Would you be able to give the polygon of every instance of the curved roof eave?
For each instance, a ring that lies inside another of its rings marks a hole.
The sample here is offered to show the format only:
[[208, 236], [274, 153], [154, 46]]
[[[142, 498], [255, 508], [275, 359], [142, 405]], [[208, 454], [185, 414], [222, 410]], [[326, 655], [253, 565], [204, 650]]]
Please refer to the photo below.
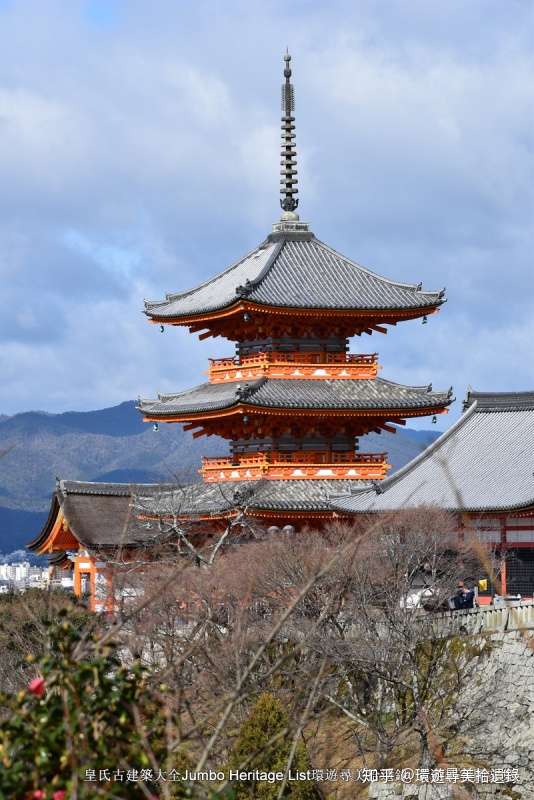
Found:
[[353, 411], [394, 411], [405, 410], [408, 415], [410, 411], [445, 408], [453, 402], [452, 389], [445, 392], [436, 392], [427, 387], [415, 387], [398, 384], [381, 378], [355, 381], [335, 380], [318, 381], [302, 379], [274, 379], [262, 378], [242, 387], [236, 382], [221, 384], [205, 383], [176, 394], [158, 395], [157, 399], [140, 399], [137, 408], [149, 418], [208, 413], [246, 406], [256, 408], [303, 411], [309, 410]]
[[[342, 255], [309, 233], [295, 242], [285, 239], [270, 242], [268, 238], [257, 248], [222, 272], [194, 288], [182, 293], [167, 294], [163, 301], [145, 301], [145, 314], [155, 320], [189, 318], [228, 309], [245, 299], [265, 308], [292, 307], [305, 309], [351, 311], [393, 311], [436, 308], [444, 302], [444, 291], [422, 291], [422, 284], [403, 283], [382, 276]], [[305, 272], [320, 277], [321, 281], [301, 280]], [[277, 272], [271, 286], [266, 285], [271, 281], [270, 272]], [[251, 263], [260, 258], [261, 251], [266, 251], [264, 260]], [[347, 296], [352, 300], [346, 304]]]
[[61, 510], [61, 506], [57, 494], [57, 489], [52, 495], [50, 507], [47, 519], [40, 531], [32, 540], [25, 545], [30, 551], [35, 552], [39, 550], [45, 542], [56, 522], [57, 517]]

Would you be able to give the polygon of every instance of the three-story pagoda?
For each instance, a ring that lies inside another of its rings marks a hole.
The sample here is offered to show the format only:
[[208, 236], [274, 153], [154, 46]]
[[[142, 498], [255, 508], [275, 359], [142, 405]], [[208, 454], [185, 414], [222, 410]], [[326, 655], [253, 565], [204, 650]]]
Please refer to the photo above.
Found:
[[152, 323], [186, 327], [202, 339], [220, 335], [235, 343], [235, 356], [210, 360], [208, 382], [189, 390], [138, 402], [145, 419], [154, 423], [180, 423], [195, 436], [216, 434], [229, 441], [229, 451], [215, 458], [204, 458], [201, 472], [205, 483], [189, 488], [188, 512], [210, 517], [232, 513], [232, 498], [247, 496], [250, 513], [283, 521], [297, 517], [309, 519], [333, 515], [327, 497], [358, 482], [384, 479], [389, 467], [386, 453], [364, 453], [359, 450], [359, 438], [370, 432], [393, 431], [408, 418], [445, 413], [452, 399], [452, 391], [433, 391], [431, 386], [406, 386], [380, 378], [377, 354], [350, 354], [349, 337], [386, 331], [403, 320], [429, 317], [444, 301], [444, 291], [424, 291], [421, 285], [399, 283], [380, 276], [346, 258], [318, 239], [296, 213], [298, 202], [297, 161], [295, 142], [294, 91], [291, 81], [290, 55], [286, 53], [282, 97], [281, 198], [282, 216], [262, 243], [223, 272], [192, 290], [167, 296], [162, 301], [145, 301], [145, 312]]

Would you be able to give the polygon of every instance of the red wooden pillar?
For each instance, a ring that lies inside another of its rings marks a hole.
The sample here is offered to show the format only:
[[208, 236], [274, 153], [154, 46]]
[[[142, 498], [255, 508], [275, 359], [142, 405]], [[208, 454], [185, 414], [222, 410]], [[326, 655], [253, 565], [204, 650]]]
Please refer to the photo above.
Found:
[[500, 592], [501, 596], [505, 596], [507, 593], [507, 568], [506, 564], [507, 548], [506, 525], [506, 516], [500, 517], [501, 531], [501, 540], [500, 563]]

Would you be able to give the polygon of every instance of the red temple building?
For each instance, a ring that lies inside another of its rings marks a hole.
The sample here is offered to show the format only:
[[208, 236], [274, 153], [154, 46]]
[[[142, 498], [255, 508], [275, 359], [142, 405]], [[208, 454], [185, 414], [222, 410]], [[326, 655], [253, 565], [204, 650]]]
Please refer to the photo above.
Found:
[[378, 355], [349, 353], [349, 337], [387, 332], [389, 325], [434, 314], [444, 301], [444, 291], [424, 291], [421, 285], [399, 283], [373, 273], [321, 242], [298, 216], [297, 159], [295, 144], [294, 89], [291, 80], [290, 56], [286, 54], [282, 98], [281, 191], [282, 217], [263, 242], [220, 274], [193, 289], [145, 304], [145, 313], [155, 325], [184, 326], [204, 339], [221, 336], [235, 343], [235, 355], [209, 361], [208, 382], [187, 391], [138, 402], [145, 419], [155, 424], [180, 423], [195, 436], [217, 435], [229, 441], [229, 451], [215, 458], [204, 458], [201, 472], [205, 486], [199, 485], [193, 503], [196, 514], [228, 514], [225, 504], [217, 509], [215, 488], [228, 483], [250, 495], [249, 512], [267, 518], [312, 520], [331, 513], [323, 501], [330, 492], [358, 481], [383, 480], [389, 467], [386, 453], [362, 453], [358, 439], [369, 432], [394, 431], [409, 418], [444, 413], [452, 400], [452, 391], [434, 392], [431, 386], [416, 387], [397, 384], [379, 377]]
[[[297, 528], [335, 517], [329, 497], [385, 478], [389, 467], [386, 453], [368, 453], [360, 449], [361, 437], [370, 432], [394, 431], [408, 419], [445, 413], [452, 400], [452, 391], [434, 391], [431, 386], [404, 386], [381, 377], [377, 353], [349, 353], [349, 338], [385, 332], [405, 320], [421, 319], [424, 323], [444, 302], [444, 291], [425, 291], [420, 284], [401, 283], [375, 274], [323, 243], [297, 215], [298, 192], [293, 85], [291, 81], [290, 55], [286, 55], [282, 90], [281, 219], [261, 243], [227, 269], [193, 289], [144, 303], [149, 322], [162, 326], [184, 326], [202, 339], [221, 336], [236, 344], [234, 355], [209, 361], [208, 382], [189, 390], [138, 401], [141, 413], [156, 427], [164, 423], [180, 423], [196, 437], [216, 435], [228, 441], [228, 451], [215, 458], [203, 458], [202, 481], [179, 490], [166, 489], [167, 502], [183, 517], [216, 523], [246, 505], [247, 513], [269, 524], [292, 524]], [[147, 513], [156, 515], [161, 493], [156, 488], [60, 481], [57, 486], [48, 523], [28, 547], [39, 553], [52, 553], [59, 564], [62, 552], [69, 552], [79, 588], [83, 579], [95, 589], [103, 552], [117, 545], [118, 531], [131, 549], [149, 542], [151, 533], [133, 517], [130, 505], [132, 494], [145, 496]]]

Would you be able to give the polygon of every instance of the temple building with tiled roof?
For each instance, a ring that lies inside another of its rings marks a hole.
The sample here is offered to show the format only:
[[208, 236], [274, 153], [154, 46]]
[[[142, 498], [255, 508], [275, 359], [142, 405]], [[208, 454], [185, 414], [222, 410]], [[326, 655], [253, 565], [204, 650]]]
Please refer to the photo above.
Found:
[[[139, 400], [139, 410], [152, 425], [180, 423], [196, 437], [215, 434], [228, 441], [228, 452], [202, 460], [202, 483], [173, 490], [61, 481], [54, 496], [49, 522], [29, 547], [38, 553], [70, 553], [78, 590], [87, 571], [93, 593], [104, 568], [96, 568], [109, 546], [147, 547], [154, 521], [164, 513], [215, 524], [247, 509], [246, 513], [269, 524], [293, 523], [299, 527], [335, 517], [329, 497], [354, 485], [385, 479], [389, 468], [387, 453], [362, 453], [359, 439], [369, 432], [394, 431], [408, 419], [446, 413], [452, 400], [452, 389], [436, 392], [431, 386], [400, 385], [379, 376], [378, 353], [349, 353], [349, 337], [383, 333], [404, 320], [421, 319], [424, 324], [445, 303], [444, 290], [427, 291], [420, 284], [399, 282], [378, 275], [320, 241], [296, 212], [298, 204], [297, 159], [295, 145], [294, 91], [291, 81], [291, 57], [286, 53], [282, 91], [281, 216], [263, 242], [224, 271], [190, 291], [168, 294], [161, 300], [144, 302], [149, 322], [162, 326], [185, 326], [201, 339], [219, 335], [235, 343], [235, 352], [224, 358], [210, 359], [207, 382], [190, 390]], [[133, 498], [143, 503], [142, 523], [135, 515]]]
[[[286, 54], [282, 92], [281, 219], [261, 244], [229, 268], [194, 289], [145, 303], [145, 312], [151, 322], [161, 325], [186, 326], [202, 339], [220, 335], [235, 343], [236, 355], [210, 361], [207, 382], [192, 389], [139, 400], [139, 409], [152, 424], [181, 423], [196, 436], [217, 434], [229, 441], [229, 453], [203, 460], [202, 475], [207, 484], [263, 480], [282, 481], [275, 494], [280, 498], [286, 495], [285, 509], [291, 510], [294, 481], [299, 480], [300, 513], [308, 509], [312, 520], [317, 512], [317, 497], [324, 495], [325, 481], [383, 480], [388, 470], [387, 454], [359, 452], [359, 438], [370, 432], [394, 431], [409, 418], [445, 413], [452, 400], [452, 389], [434, 392], [431, 386], [404, 386], [379, 377], [378, 354], [349, 354], [349, 337], [386, 331], [403, 320], [420, 318], [424, 321], [444, 303], [444, 291], [424, 291], [421, 284], [400, 283], [375, 274], [321, 242], [296, 213], [298, 193], [294, 114], [294, 90], [291, 81], [290, 55]], [[228, 513], [221, 501], [219, 512]], [[210, 502], [211, 514], [218, 513]]]
[[109, 598], [112, 577], [107, 557], [117, 555], [118, 550], [127, 554], [152, 545], [157, 537], [154, 530], [150, 529], [133, 511], [132, 502], [139, 492], [146, 498], [168, 491], [171, 487], [154, 484], [129, 484], [105, 483], [58, 480], [52, 498], [49, 514], [44, 526], [37, 536], [27, 544], [28, 549], [39, 555], [47, 555], [51, 568], [72, 570], [74, 579], [74, 590], [77, 595], [88, 595], [91, 610], [103, 611]]
[[464, 412], [460, 419], [423, 452], [393, 475], [377, 485], [355, 488], [355, 483], [332, 499], [332, 506], [340, 515], [385, 514], [422, 506], [438, 506], [458, 515], [460, 526], [475, 531], [479, 538], [501, 555], [503, 578], [507, 592], [534, 595], [534, 392], [515, 392], [487, 393], [470, 391], [466, 399]]

